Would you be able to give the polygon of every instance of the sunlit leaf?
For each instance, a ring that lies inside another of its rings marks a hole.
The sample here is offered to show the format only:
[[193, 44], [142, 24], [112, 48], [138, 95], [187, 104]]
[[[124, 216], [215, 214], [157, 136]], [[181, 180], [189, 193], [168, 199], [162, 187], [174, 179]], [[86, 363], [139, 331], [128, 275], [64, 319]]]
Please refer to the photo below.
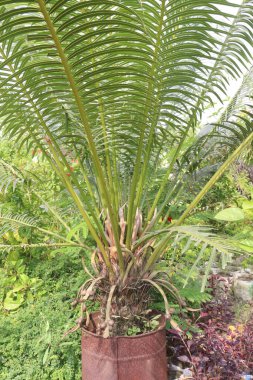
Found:
[[239, 208], [233, 207], [222, 210], [214, 216], [216, 220], [225, 221], [229, 221], [233, 222], [243, 220], [245, 217], [243, 210]]
[[11, 291], [9, 291], [6, 296], [4, 300], [3, 305], [4, 309], [8, 310], [9, 311], [13, 311], [17, 309], [21, 306], [24, 301], [24, 297], [23, 295], [19, 293], [15, 294]]

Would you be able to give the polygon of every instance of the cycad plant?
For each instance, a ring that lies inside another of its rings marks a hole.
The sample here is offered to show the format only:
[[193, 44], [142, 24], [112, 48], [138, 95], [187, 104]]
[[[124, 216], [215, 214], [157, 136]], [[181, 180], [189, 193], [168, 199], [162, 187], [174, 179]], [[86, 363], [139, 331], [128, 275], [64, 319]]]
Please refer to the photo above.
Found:
[[[186, 218], [233, 161], [251, 144], [253, 137], [249, 98], [235, 115], [230, 102], [229, 110], [208, 135], [196, 142], [194, 137], [205, 108], [224, 98], [230, 81], [242, 76], [250, 68], [253, 25], [253, 0], [236, 1], [218, 0], [123, 0], [0, 0], [0, 59], [1, 125], [2, 133], [12, 139], [19, 148], [40, 149], [56, 173], [88, 228], [96, 248], [89, 255], [93, 270], [88, 281], [80, 288], [79, 299], [86, 313], [85, 302], [90, 298], [100, 301], [101, 321], [97, 332], [104, 336], [125, 334], [129, 326], [146, 317], [149, 309], [152, 289], [159, 292], [164, 299], [167, 316], [171, 316], [166, 295], [169, 291], [182, 303], [176, 288], [170, 280], [170, 269], [166, 265], [166, 251], [180, 242], [185, 244], [182, 254], [193, 244], [199, 251], [196, 266], [206, 249], [211, 251], [204, 282], [215, 255], [221, 254], [225, 261], [235, 249], [205, 227], [181, 226]], [[184, 181], [192, 162], [198, 167], [196, 159], [200, 149], [218, 135], [223, 152], [218, 170], [179, 218], [168, 225], [169, 206], [185, 188]], [[27, 224], [40, 229], [33, 220], [2, 214], [0, 220], [6, 229]], [[72, 233], [71, 239], [54, 233], [55, 244], [75, 245], [87, 249]], [[70, 158], [80, 161], [79, 174], [71, 170]], [[191, 145], [195, 155], [187, 161], [184, 154]], [[227, 133], [235, 134], [234, 144], [227, 144]], [[16, 178], [21, 177], [23, 173], [15, 173]], [[56, 215], [64, 227], [64, 220]], [[6, 170], [8, 163], [1, 163]]]

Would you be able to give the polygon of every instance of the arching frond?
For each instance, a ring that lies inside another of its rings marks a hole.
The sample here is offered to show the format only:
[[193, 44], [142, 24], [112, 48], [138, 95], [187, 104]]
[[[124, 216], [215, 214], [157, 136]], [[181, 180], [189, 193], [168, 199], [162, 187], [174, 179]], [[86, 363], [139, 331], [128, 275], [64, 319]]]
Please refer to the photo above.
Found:
[[[230, 241], [223, 236], [217, 236], [217, 234], [213, 232], [211, 228], [207, 226], [174, 226], [176, 227], [171, 227], [171, 231], [179, 233], [178, 234], [179, 239], [186, 239], [188, 244], [192, 244], [198, 243], [198, 247], [201, 247], [201, 245], [214, 248], [218, 252], [227, 255], [228, 261], [230, 260], [233, 254], [238, 253], [238, 248]], [[184, 254], [188, 248], [187, 249], [183, 248], [182, 254]]]
[[[202, 291], [204, 291], [210, 271], [216, 257], [221, 260], [223, 269], [226, 267], [227, 263], [231, 261], [233, 255], [239, 253], [238, 247], [231, 241], [223, 236], [217, 236], [217, 234], [213, 232], [211, 228], [206, 226], [173, 226], [167, 230], [167, 237], [166, 234], [166, 230], [157, 232], [166, 236], [163, 238], [154, 245], [154, 249], [152, 253], [148, 258], [146, 265], [143, 272], [143, 275], [151, 271], [149, 270], [156, 271], [156, 262], [158, 258], [164, 256], [164, 252], [167, 252], [168, 246], [173, 250], [180, 248], [179, 256], [183, 256], [191, 247], [198, 253], [196, 259], [193, 265], [190, 269], [184, 284], [186, 285], [193, 271], [199, 264], [203, 264], [204, 255], [209, 251], [212, 251], [208, 256], [208, 262], [206, 266], [202, 284]], [[159, 264], [157, 264], [157, 268], [159, 268]]]
[[21, 227], [27, 227], [36, 228], [38, 227], [36, 221], [36, 219], [27, 215], [15, 215], [8, 213], [2, 213], [1, 211], [0, 218], [1, 228], [0, 232], [1, 236], [10, 231], [15, 231]]
[[[0, 236], [3, 237], [7, 233], [11, 231], [16, 232], [19, 228], [23, 227], [35, 229], [40, 232], [46, 237], [53, 236], [55, 239], [69, 243], [72, 243], [73, 245], [87, 247], [78, 241], [78, 243], [71, 242], [71, 238], [69, 239], [62, 236], [57, 233], [50, 230], [45, 229], [39, 226], [37, 218], [26, 215], [15, 215], [10, 213], [0, 212]], [[72, 236], [76, 237], [73, 233]]]
[[[234, 60], [236, 56], [244, 66], [249, 58], [247, 47], [251, 34], [251, 25], [249, 21], [253, 11], [251, 2], [247, 1], [233, 5], [226, 1], [207, 1], [204, 6], [200, 1], [132, 1], [121, 3], [111, 1], [62, 2], [48, 1], [46, 7], [43, 0], [31, 2], [2, 2], [1, 61], [0, 69], [2, 74], [1, 90], [5, 92], [2, 115], [4, 119], [5, 131], [25, 143], [31, 138], [35, 144], [42, 144], [45, 150], [49, 150], [48, 141], [57, 145], [58, 152], [62, 143], [71, 149], [74, 143], [88, 145], [92, 152], [91, 158], [98, 170], [95, 156], [111, 156], [106, 165], [112, 166], [112, 156], [116, 154], [117, 160], [135, 163], [133, 151], [138, 151], [139, 138], [143, 136], [142, 147], [146, 146], [146, 156], [150, 158], [150, 149], [153, 144], [161, 144], [185, 133], [204, 98], [209, 97], [226, 87], [226, 71], [235, 77], [241, 72]], [[227, 5], [228, 12], [224, 13], [218, 6]], [[228, 7], [236, 8], [236, 15], [232, 14]], [[110, 176], [111, 168], [107, 167], [106, 175]]]
[[[150, 186], [150, 180], [157, 167], [167, 167], [162, 176], [157, 179], [157, 194], [151, 202], [146, 224], [152, 219], [156, 206], [161, 204], [160, 214], [166, 205], [165, 191], [175, 166], [185, 149], [185, 140], [194, 133], [205, 105], [213, 103], [216, 98], [222, 99], [231, 78], [237, 79], [252, 64], [253, 8], [252, 1], [201, 0], [89, 0], [85, 1], [53, 0], [1, 0], [0, 9], [0, 110], [1, 130], [19, 146], [39, 147], [65, 187], [87, 225], [108, 268], [113, 271], [108, 255], [109, 242], [103, 226], [108, 214], [113, 234], [113, 245], [117, 252], [121, 277], [126, 269], [119, 233], [119, 209], [127, 202], [125, 213], [127, 226], [126, 247], [130, 250], [137, 210], [142, 206]], [[234, 120], [230, 118], [222, 123], [224, 129], [232, 131], [236, 148], [235, 154], [239, 154], [249, 143], [252, 114], [246, 110]], [[70, 152], [82, 162], [82, 181], [74, 172], [70, 173], [70, 163], [66, 152]], [[225, 166], [220, 168], [219, 176], [231, 161], [230, 157]], [[180, 221], [189, 213], [196, 201], [194, 201]], [[200, 196], [210, 187], [211, 181], [205, 188]], [[99, 209], [105, 210], [102, 218]]]
[[250, 101], [250, 97], [252, 97], [253, 91], [252, 80], [253, 82], [253, 67], [251, 67], [248, 72], [244, 75], [242, 82], [240, 86], [233, 97], [229, 100], [228, 104], [224, 110], [223, 111], [219, 119], [219, 122], [222, 123], [230, 118], [244, 108], [246, 103], [252, 104], [252, 98]]
[[80, 246], [79, 248], [75, 243], [69, 243], [65, 242], [67, 243], [53, 243], [49, 244], [45, 243], [29, 244], [18, 244], [16, 245], [0, 244], [0, 248], [1, 252], [10, 252], [17, 249], [22, 249], [26, 251], [29, 250], [36, 248], [48, 249], [57, 248], [61, 248], [72, 247], [76, 248], [80, 250]]

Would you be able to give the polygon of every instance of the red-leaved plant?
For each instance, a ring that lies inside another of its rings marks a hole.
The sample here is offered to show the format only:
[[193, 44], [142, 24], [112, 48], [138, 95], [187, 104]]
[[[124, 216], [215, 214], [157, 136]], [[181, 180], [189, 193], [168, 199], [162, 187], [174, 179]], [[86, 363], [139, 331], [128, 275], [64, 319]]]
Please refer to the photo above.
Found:
[[201, 328], [202, 332], [196, 334], [190, 339], [187, 338], [186, 331], [182, 334], [174, 330], [168, 330], [168, 352], [171, 362], [178, 364], [179, 362], [185, 367], [191, 368], [193, 379], [198, 380], [237, 380], [241, 379], [243, 374], [253, 374], [253, 314], [245, 324], [234, 323], [234, 314], [231, 296], [229, 289], [230, 287], [224, 278], [217, 276], [212, 276], [210, 280], [210, 286], [215, 297], [212, 301], [204, 304], [200, 316], [196, 322], [197, 327]]

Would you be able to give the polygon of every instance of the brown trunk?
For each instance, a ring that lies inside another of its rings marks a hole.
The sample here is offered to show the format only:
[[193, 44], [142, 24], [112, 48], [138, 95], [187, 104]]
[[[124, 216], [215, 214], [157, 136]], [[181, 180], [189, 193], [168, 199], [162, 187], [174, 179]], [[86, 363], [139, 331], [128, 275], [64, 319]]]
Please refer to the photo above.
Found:
[[[121, 336], [106, 338], [97, 335], [92, 332], [92, 328], [89, 328], [89, 331], [83, 329], [82, 334], [82, 380], [167, 380], [166, 340], [165, 319], [163, 315], [160, 320], [160, 324], [158, 329], [149, 333], [130, 337]], [[95, 326], [98, 314], [91, 315], [93, 324]]]

